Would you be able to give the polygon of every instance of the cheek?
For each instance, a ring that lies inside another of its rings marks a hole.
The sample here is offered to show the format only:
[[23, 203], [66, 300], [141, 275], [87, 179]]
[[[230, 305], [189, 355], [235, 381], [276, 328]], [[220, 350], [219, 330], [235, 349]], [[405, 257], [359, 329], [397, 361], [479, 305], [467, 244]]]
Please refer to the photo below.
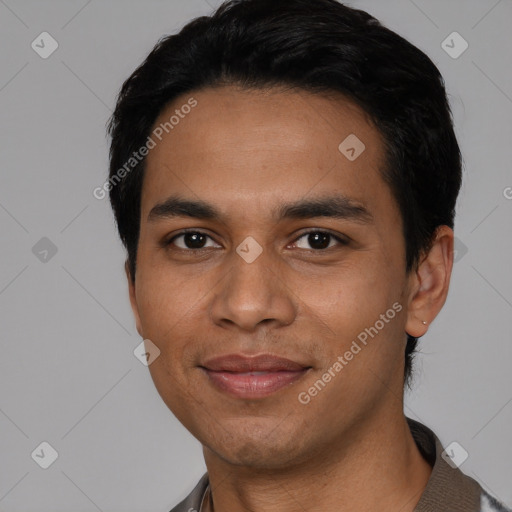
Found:
[[395, 276], [390, 269], [384, 269], [376, 265], [355, 266], [351, 268], [345, 267], [342, 271], [331, 274], [328, 279], [312, 279], [303, 284], [302, 298], [305, 305], [304, 312], [315, 326], [314, 330], [321, 334], [324, 370], [331, 366], [339, 356], [347, 355], [343, 373], [346, 379], [339, 379], [338, 385], [350, 387], [352, 382], [360, 382], [361, 378], [371, 378], [370, 367], [373, 373], [384, 377], [394, 371], [400, 363], [403, 352], [404, 306], [401, 299], [401, 283], [397, 271]]
[[146, 271], [137, 296], [142, 329], [145, 338], [149, 339], [160, 349], [160, 354], [148, 368], [155, 386], [166, 405], [180, 417], [184, 417], [189, 406], [189, 396], [194, 393], [190, 380], [190, 370], [199, 346], [204, 342], [200, 335], [205, 330], [198, 331], [198, 324], [191, 318], [198, 315], [199, 308], [204, 307], [204, 301], [198, 300], [205, 295], [190, 291], [195, 286], [178, 283], [166, 273]]
[[162, 333], [162, 329], [169, 329], [178, 321], [188, 315], [193, 314], [194, 309], [200, 306], [201, 299], [206, 294], [201, 288], [201, 281], [196, 279], [187, 279], [179, 269], [171, 269], [164, 263], [142, 259], [139, 265], [140, 271], [138, 278], [138, 287], [136, 293], [141, 322], [146, 329]]
[[139, 289], [136, 291], [142, 330], [145, 338], [149, 338], [160, 350], [159, 365], [153, 364], [149, 367], [155, 374], [165, 372], [173, 375], [180, 379], [188, 378], [187, 371], [196, 363], [195, 358], [203, 345], [210, 342], [204, 338], [209, 332], [208, 317], [208, 306], [216, 281], [210, 282], [208, 278], [192, 277], [176, 269], [172, 270], [154, 265], [147, 265], [141, 272]]
[[328, 275], [311, 278], [301, 278], [300, 293], [300, 300], [338, 334], [350, 335], [354, 334], [353, 329], [363, 328], [367, 326], [369, 321], [373, 324], [380, 314], [385, 312], [400, 296], [400, 286], [395, 280], [391, 278], [388, 271], [367, 265], [354, 265], [350, 267], [345, 267], [336, 271], [330, 271]]

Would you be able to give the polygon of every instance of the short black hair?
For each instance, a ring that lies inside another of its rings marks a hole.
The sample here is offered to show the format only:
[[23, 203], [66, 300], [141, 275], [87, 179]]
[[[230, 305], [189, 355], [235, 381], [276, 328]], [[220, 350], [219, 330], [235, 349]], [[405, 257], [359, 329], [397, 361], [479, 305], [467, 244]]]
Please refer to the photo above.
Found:
[[[384, 142], [386, 162], [380, 172], [391, 190], [401, 212], [406, 249], [406, 272], [416, 268], [420, 258], [430, 247], [438, 225], [454, 226], [455, 206], [462, 179], [462, 159], [454, 131], [452, 116], [442, 75], [427, 55], [366, 12], [346, 6], [334, 0], [233, 0], [224, 2], [211, 16], [203, 16], [190, 21], [179, 33], [161, 38], [145, 60], [122, 85], [113, 114], [108, 122], [108, 132], [111, 137], [109, 184], [110, 199], [121, 239], [127, 251], [127, 263], [132, 281], [135, 281], [137, 248], [139, 239], [141, 195], [144, 174], [145, 158], [133, 162], [133, 168], [126, 172], [126, 163], [145, 143], [160, 112], [178, 96], [205, 88], [234, 85], [247, 89], [261, 89], [284, 86], [319, 94], [340, 93], [363, 109], [378, 129]], [[417, 339], [407, 334], [404, 382], [409, 385]]]

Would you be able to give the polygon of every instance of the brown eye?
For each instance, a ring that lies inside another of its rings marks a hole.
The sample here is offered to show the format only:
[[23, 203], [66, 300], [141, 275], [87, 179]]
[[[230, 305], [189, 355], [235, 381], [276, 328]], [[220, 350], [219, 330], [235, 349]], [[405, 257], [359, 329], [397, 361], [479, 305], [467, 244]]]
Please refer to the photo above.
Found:
[[168, 246], [174, 245], [180, 249], [187, 250], [197, 250], [212, 247], [212, 245], [206, 245], [208, 240], [212, 240], [211, 237], [204, 233], [197, 231], [186, 231], [188, 232], [183, 232], [175, 236], [165, 244]]
[[[334, 247], [337, 243], [341, 245], [347, 245], [347, 242], [341, 238], [332, 234], [328, 232], [322, 231], [309, 231], [311, 232], [304, 233], [296, 240], [295, 245], [302, 249], [311, 250], [315, 250], [319, 251]], [[297, 242], [302, 239], [305, 239], [306, 243], [301, 247]], [[308, 245], [310, 247], [304, 246], [304, 245]]]

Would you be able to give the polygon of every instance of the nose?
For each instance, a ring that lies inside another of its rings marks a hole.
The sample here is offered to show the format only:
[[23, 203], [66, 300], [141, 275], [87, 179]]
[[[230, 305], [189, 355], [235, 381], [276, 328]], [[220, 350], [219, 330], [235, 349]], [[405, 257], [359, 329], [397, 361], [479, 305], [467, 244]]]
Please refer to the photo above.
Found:
[[257, 259], [249, 263], [234, 252], [229, 260], [230, 269], [213, 299], [210, 312], [211, 317], [215, 324], [225, 327], [236, 327], [242, 330], [250, 332], [255, 331], [259, 326], [264, 324], [270, 327], [272, 323], [276, 327], [288, 325], [292, 323], [295, 317], [297, 308], [293, 301], [293, 295], [286, 284], [285, 273], [279, 271], [278, 257], [265, 250]]

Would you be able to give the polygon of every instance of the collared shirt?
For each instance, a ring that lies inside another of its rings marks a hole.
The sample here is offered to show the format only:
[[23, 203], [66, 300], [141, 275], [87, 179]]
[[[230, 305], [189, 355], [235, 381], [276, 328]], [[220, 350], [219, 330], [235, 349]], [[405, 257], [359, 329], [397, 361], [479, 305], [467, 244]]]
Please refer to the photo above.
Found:
[[[423, 457], [429, 462], [433, 469], [425, 489], [413, 512], [512, 512], [484, 490], [477, 481], [466, 475], [453, 463], [448, 463], [442, 455], [444, 450], [437, 436], [426, 426], [414, 420], [407, 418], [411, 433]], [[191, 493], [169, 512], [200, 512], [202, 502], [209, 484], [208, 475], [206, 472]], [[451, 457], [445, 454], [446, 459]]]

